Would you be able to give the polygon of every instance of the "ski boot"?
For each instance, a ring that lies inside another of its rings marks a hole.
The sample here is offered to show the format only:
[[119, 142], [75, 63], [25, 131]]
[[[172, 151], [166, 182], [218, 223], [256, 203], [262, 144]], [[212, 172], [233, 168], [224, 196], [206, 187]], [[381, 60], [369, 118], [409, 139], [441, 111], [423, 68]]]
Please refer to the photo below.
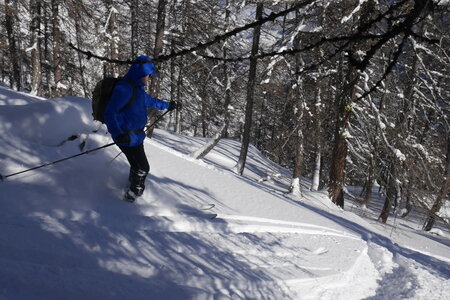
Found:
[[148, 173], [142, 170], [131, 170], [130, 173], [130, 185], [127, 192], [125, 193], [124, 197], [124, 201], [132, 203], [138, 198], [142, 196], [145, 188], [145, 180]]

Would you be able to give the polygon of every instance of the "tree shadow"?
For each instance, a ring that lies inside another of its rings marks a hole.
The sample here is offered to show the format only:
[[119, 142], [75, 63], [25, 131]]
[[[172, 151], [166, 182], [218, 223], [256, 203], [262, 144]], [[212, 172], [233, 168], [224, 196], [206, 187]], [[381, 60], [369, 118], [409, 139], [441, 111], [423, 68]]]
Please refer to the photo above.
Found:
[[[50, 190], [46, 183], [25, 183], [18, 181], [4, 182], [0, 203], [2, 214], [0, 221], [0, 281], [1, 285], [0, 296], [7, 298], [60, 299], [91, 299], [95, 298], [112, 299], [199, 299], [240, 297], [244, 294], [253, 295], [258, 299], [291, 298], [284, 291], [288, 289], [264, 269], [256, 268], [242, 255], [236, 255], [230, 249], [239, 249], [241, 243], [228, 244], [222, 242], [229, 238], [230, 232], [217, 230], [228, 226], [224, 220], [210, 220], [200, 216], [184, 220], [184, 223], [194, 219], [194, 230], [181, 227], [178, 218], [184, 216], [149, 216], [142, 213], [142, 207], [120, 201], [111, 201], [110, 195], [87, 195], [86, 199], [77, 207], [80, 195], [69, 190]], [[191, 194], [203, 199], [212, 198], [207, 192], [164, 177], [154, 178], [163, 188], [160, 196], [175, 199]], [[259, 245], [260, 241], [256, 236], [246, 233], [234, 237], [246, 245], [252, 244]], [[66, 174], [61, 170], [54, 170], [48, 175], [57, 178], [61, 176], [69, 177], [75, 174]], [[189, 208], [187, 204], [179, 204], [176, 208], [181, 210]], [[118, 170], [127, 165], [123, 161], [116, 165]], [[8, 201], [6, 195], [14, 195], [14, 202]], [[67, 198], [58, 202], [61, 195]], [[116, 181], [122, 175], [116, 175]]]

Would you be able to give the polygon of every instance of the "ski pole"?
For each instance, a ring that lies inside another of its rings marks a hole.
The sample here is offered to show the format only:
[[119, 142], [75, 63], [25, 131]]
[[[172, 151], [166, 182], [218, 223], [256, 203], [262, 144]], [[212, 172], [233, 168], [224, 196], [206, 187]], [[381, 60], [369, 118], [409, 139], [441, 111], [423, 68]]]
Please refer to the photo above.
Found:
[[144, 128], [144, 132], [146, 132], [158, 122], [168, 113], [172, 110], [166, 110], [163, 114], [156, 118], [154, 122], [152, 124], [148, 125]]
[[115, 144], [116, 143], [110, 143], [100, 147], [85, 151], [75, 155], [61, 159], [38, 166], [25, 170], [4, 176], [0, 174], [0, 181], [2, 181], [7, 178], [27, 172], [41, 168], [55, 164], [64, 161], [92, 152], [111, 146]]
[[[4, 179], [31, 171], [55, 164], [61, 162], [80, 156], [96, 151], [102, 149], [106, 148], [110, 146], [115, 145], [115, 143], [114, 142], [99, 147], [82, 152], [78, 154], [74, 155], [61, 159], [51, 162], [47, 163], [28, 169], [18, 172], [7, 175], [1, 175], [0, 173], [0, 181], [4, 182]], [[147, 126], [146, 125], [145, 131], [146, 131], [153, 126], [160, 120], [161, 120], [163, 116], [169, 112], [169, 110], [168, 110], [164, 113], [154, 121], [151, 125]], [[119, 153], [116, 157], [120, 155], [122, 153]]]

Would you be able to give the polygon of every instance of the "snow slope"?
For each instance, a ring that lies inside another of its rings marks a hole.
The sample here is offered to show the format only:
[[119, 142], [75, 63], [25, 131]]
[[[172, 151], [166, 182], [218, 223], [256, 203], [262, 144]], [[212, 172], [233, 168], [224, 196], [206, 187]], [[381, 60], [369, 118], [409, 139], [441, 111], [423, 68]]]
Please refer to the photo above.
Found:
[[[204, 143], [205, 139], [183, 136], [157, 129], [154, 138], [144, 142], [151, 167], [144, 197], [133, 204], [120, 201], [128, 175], [128, 166], [123, 154], [112, 160], [120, 151], [114, 146], [50, 166], [7, 178], [0, 185], [0, 299], [288, 299], [447, 299], [450, 294], [450, 245], [447, 232], [439, 236], [401, 225], [393, 233], [392, 227], [379, 225], [369, 218], [364, 219], [349, 211], [343, 211], [330, 203], [324, 192], [304, 192], [303, 199], [294, 199], [284, 193], [289, 183], [290, 173], [266, 159], [255, 148], [251, 148], [244, 178], [230, 171], [236, 162], [240, 145], [237, 141], [224, 140], [202, 161], [193, 160], [189, 155]], [[91, 121], [89, 100], [79, 98], [43, 99], [16, 92], [0, 85], [0, 172], [3, 176], [79, 153], [111, 142], [105, 128]], [[211, 210], [201, 210], [211, 203], [216, 205]], [[218, 213], [217, 219], [210, 219], [210, 213]]]

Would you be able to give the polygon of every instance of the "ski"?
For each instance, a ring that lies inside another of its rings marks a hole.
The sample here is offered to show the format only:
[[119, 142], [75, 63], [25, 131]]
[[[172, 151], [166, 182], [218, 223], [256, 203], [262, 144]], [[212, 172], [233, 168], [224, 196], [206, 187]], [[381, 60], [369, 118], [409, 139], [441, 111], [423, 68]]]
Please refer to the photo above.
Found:
[[207, 212], [200, 210], [202, 211], [188, 210], [179, 210], [178, 212], [183, 215], [197, 217], [202, 217], [208, 219], [213, 219], [217, 218], [218, 214], [216, 213]]
[[214, 219], [217, 217], [217, 213], [210, 212], [210, 210], [214, 208], [215, 204], [210, 203], [198, 207], [196, 208], [192, 207], [192, 208], [187, 207], [177, 208], [177, 211], [181, 214], [192, 216], [204, 217], [210, 219]]
[[199, 210], [206, 211], [204, 210], [209, 210], [215, 207], [215, 204], [210, 203], [208, 204], [207, 204], [203, 206], [199, 207]]

